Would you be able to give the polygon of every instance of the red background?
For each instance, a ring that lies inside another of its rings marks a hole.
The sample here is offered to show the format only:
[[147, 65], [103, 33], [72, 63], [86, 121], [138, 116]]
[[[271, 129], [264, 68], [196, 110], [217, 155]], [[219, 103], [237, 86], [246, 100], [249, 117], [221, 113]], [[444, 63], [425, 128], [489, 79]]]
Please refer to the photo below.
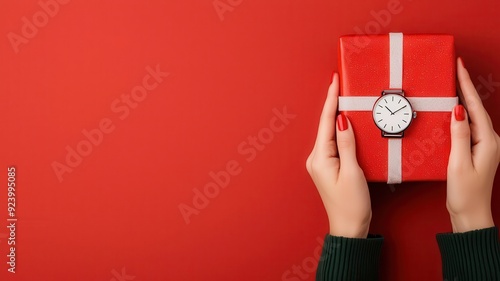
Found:
[[[202, 280], [314, 280], [314, 252], [327, 230], [327, 219], [320, 199], [305, 169], [305, 160], [313, 145], [319, 117], [332, 72], [336, 70], [338, 38], [376, 22], [374, 14], [387, 8], [387, 0], [355, 1], [228, 1], [236, 6], [219, 18], [212, 1], [69, 1], [16, 53], [8, 37], [9, 31], [20, 35], [24, 17], [31, 19], [41, 8], [36, 0], [24, 1], [4, 1], [0, 14], [0, 80], [2, 103], [0, 112], [2, 133], [0, 151], [2, 168], [0, 198], [0, 280], [120, 280], [115, 276], [124, 270], [129, 280]], [[406, 183], [393, 187], [378, 183], [371, 186], [373, 210], [372, 232], [385, 235], [381, 280], [439, 280], [441, 274], [439, 254], [434, 234], [451, 230], [445, 206], [445, 183]], [[499, 1], [401, 0], [402, 12], [393, 15], [386, 25], [369, 32], [448, 33], [455, 36], [457, 54], [463, 57], [474, 82], [479, 88], [496, 128], [500, 132], [500, 90], [496, 86], [489, 90], [480, 82], [491, 75], [494, 81], [500, 81]], [[60, 183], [51, 165], [54, 161], [64, 163], [66, 145], [74, 148], [85, 138], [80, 131], [96, 129], [103, 118], [111, 119], [116, 128], [70, 173], [65, 173]], [[230, 178], [230, 183], [186, 224], [178, 208], [181, 203], [193, 206], [193, 189], [201, 190], [212, 180], [208, 173], [222, 171], [231, 159], [240, 163], [241, 173]], [[109, 109], [113, 101], [142, 83], [146, 66], [157, 66], [171, 74], [122, 120]], [[6, 217], [7, 203], [7, 166], [17, 167], [17, 263], [15, 276], [7, 272]], [[273, 108], [281, 110], [285, 107], [295, 116], [250, 162], [246, 160], [249, 155], [238, 152], [238, 146], [267, 128], [274, 115]], [[492, 202], [500, 200], [498, 175]], [[493, 203], [495, 220], [500, 222], [500, 206]]]

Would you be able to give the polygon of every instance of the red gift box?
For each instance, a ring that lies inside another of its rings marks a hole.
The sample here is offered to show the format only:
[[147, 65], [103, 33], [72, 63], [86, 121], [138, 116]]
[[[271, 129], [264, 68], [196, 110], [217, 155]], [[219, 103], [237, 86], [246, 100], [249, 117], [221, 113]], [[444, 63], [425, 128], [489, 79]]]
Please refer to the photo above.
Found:
[[[456, 96], [455, 79], [456, 68], [453, 37], [449, 35], [404, 35], [400, 33], [392, 33], [387, 35], [359, 36], [344, 36], [340, 38], [339, 58], [340, 84], [339, 110], [350, 119], [355, 135], [358, 161], [368, 181], [379, 182], [398, 183], [404, 181], [422, 181], [445, 180], [450, 149], [450, 125], [451, 111], [458, 101]], [[399, 89], [404, 91], [404, 95], [409, 101], [416, 115], [401, 138], [389, 138], [382, 136], [381, 130], [376, 126], [372, 116], [372, 110], [376, 100], [381, 97], [383, 90]]]

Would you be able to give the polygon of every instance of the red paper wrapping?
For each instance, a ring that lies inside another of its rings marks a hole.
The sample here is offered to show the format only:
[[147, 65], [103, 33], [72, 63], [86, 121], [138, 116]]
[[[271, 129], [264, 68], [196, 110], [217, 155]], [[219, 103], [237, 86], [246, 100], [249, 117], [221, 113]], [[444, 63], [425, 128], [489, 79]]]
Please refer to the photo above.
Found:
[[[456, 69], [453, 37], [449, 35], [403, 35], [403, 66], [402, 87], [405, 92], [405, 97], [456, 97], [455, 78]], [[450, 149], [450, 124], [451, 112], [433, 112], [417, 111], [417, 116], [405, 132], [402, 141], [402, 181], [437, 181], [445, 180]], [[344, 36], [340, 38], [339, 56], [340, 82], [340, 96], [373, 96], [380, 97], [383, 90], [389, 89], [390, 70], [389, 63], [389, 35], [376, 35], [372, 36]], [[388, 139], [381, 136], [381, 132], [374, 123], [371, 111], [343, 111], [351, 122], [355, 135], [358, 161], [368, 181], [373, 182], [388, 182]]]

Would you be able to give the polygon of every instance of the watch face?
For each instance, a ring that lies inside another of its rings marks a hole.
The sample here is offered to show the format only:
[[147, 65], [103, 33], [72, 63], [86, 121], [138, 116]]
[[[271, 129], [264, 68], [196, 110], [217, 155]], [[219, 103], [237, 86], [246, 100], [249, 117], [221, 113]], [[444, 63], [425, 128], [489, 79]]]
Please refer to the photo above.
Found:
[[401, 95], [395, 94], [385, 94], [378, 99], [375, 104], [373, 110], [373, 119], [378, 128], [387, 133], [393, 134], [400, 133], [408, 127], [412, 119], [413, 113], [411, 105], [407, 99]]

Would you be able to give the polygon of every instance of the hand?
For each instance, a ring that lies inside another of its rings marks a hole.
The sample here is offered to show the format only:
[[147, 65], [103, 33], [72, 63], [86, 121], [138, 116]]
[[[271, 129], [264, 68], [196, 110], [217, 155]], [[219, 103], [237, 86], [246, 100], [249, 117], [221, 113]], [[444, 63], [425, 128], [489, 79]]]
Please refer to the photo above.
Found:
[[370, 196], [367, 183], [363, 173], [357, 162], [354, 134], [349, 120], [344, 115], [339, 115], [336, 127], [336, 116], [339, 88], [339, 80], [338, 75], [334, 74], [333, 81], [329, 88], [328, 93], [321, 116], [315, 145], [306, 163], [307, 169], [319, 192], [328, 215], [331, 235], [353, 238], [363, 238], [367, 237], [372, 214]]
[[[458, 59], [457, 68], [458, 79], [462, 93], [459, 97], [469, 113], [468, 117], [463, 105], [457, 105], [453, 111], [451, 123], [451, 150], [449, 159], [447, 181], [447, 208], [450, 214], [453, 229], [454, 233], [486, 228], [494, 226], [491, 209], [491, 200], [493, 183], [497, 167], [500, 160], [500, 138], [493, 128], [491, 120], [483, 105], [464, 65], [461, 59]], [[466, 118], [470, 117], [470, 126]]]

